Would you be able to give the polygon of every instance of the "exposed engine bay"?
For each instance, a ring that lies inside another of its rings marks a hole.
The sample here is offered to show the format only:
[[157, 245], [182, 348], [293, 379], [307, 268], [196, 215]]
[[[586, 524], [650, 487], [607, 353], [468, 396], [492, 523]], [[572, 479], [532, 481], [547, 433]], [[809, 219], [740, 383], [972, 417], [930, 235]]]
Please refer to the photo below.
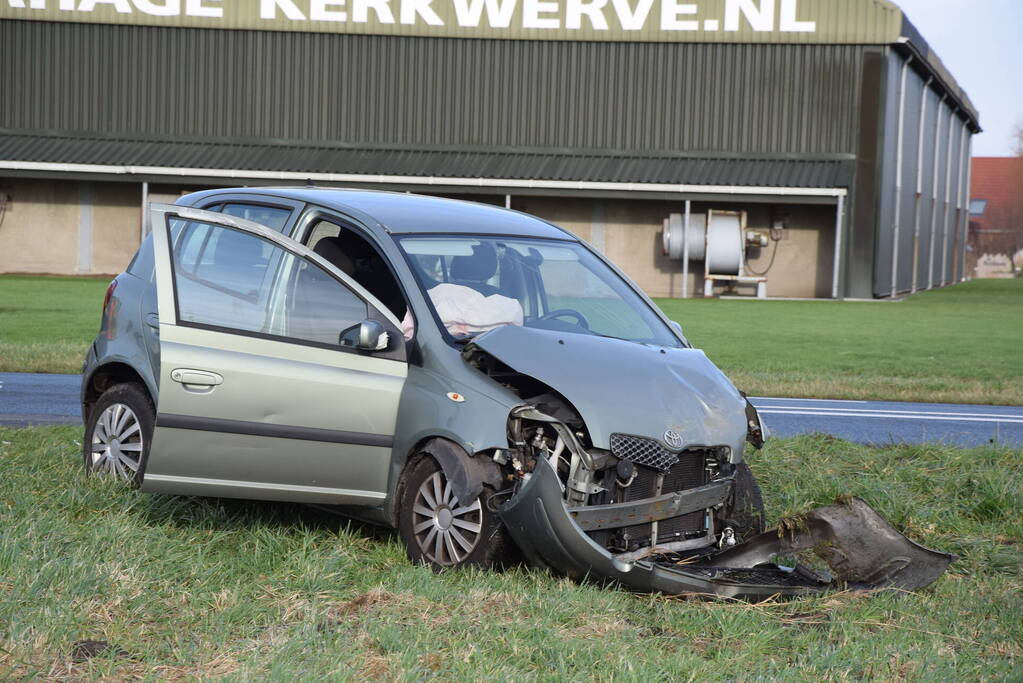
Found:
[[[525, 403], [511, 411], [508, 423], [508, 448], [490, 455], [505, 474], [507, 497], [499, 513], [528, 560], [574, 577], [611, 580], [641, 591], [706, 594], [751, 599], [837, 589], [895, 587], [911, 590], [927, 585], [943, 573], [954, 556], [922, 548], [896, 531], [864, 502], [853, 498], [811, 512], [774, 530], [764, 532], [762, 502], [753, 476], [728, 445], [688, 447], [669, 430], [662, 439], [619, 432], [610, 433], [607, 448], [595, 448], [583, 418], [563, 395], [533, 377], [518, 372], [471, 343], [462, 354], [471, 365], [518, 393]], [[754, 408], [747, 402], [747, 443], [756, 448], [762, 446], [765, 431]], [[831, 571], [799, 562], [796, 555], [811, 550]], [[780, 557], [792, 557], [789, 567], [775, 561]]]
[[727, 447], [688, 450], [673, 454], [652, 439], [624, 434], [612, 434], [610, 451], [586, 447], [586, 432], [577, 424], [562, 422], [544, 410], [551, 405], [549, 397], [547, 402], [514, 410], [510, 421], [511, 465], [523, 479], [532, 473], [540, 459], [550, 464], [564, 487], [564, 501], [577, 523], [593, 540], [611, 552], [626, 557], [639, 557], [653, 550], [692, 555], [711, 546], [730, 547], [736, 544], [736, 531], [723, 516], [733, 488], [734, 466], [729, 462], [730, 453]]

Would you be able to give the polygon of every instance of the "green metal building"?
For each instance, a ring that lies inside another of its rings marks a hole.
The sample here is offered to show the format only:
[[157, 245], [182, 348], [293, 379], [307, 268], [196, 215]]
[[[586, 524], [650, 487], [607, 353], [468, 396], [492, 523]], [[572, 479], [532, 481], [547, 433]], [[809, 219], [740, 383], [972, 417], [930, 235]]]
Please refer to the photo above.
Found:
[[574, 231], [616, 261], [653, 296], [680, 296], [703, 292], [706, 269], [696, 259], [672, 260], [661, 246], [670, 216], [742, 211], [744, 229], [764, 237], [745, 242], [744, 268], [767, 276], [769, 294], [793, 297], [875, 298], [949, 284], [964, 278], [970, 138], [980, 130], [974, 106], [898, 7], [886, 0], [133, 0], [0, 0], [0, 272], [104, 273], [121, 271], [143, 235], [143, 203], [210, 186], [304, 184], [369, 187], [477, 199], [535, 213]]

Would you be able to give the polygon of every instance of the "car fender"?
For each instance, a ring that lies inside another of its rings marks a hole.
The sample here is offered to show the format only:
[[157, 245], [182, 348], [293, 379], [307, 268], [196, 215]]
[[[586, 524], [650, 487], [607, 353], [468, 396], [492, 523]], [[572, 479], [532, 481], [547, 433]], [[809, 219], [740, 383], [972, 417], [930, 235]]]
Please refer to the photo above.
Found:
[[[454, 459], [451, 450], [437, 448], [441, 454], [431, 453], [445, 470], [445, 474], [454, 487], [457, 476], [467, 484], [457, 495], [461, 501], [465, 495], [470, 500], [479, 494], [481, 484], [471, 484], [475, 481], [487, 482], [498, 468], [489, 457], [475, 454], [508, 447], [507, 427], [509, 412], [522, 401], [502, 386], [463, 364], [460, 357], [454, 355], [453, 371], [447, 376], [416, 366], [410, 366], [399, 406], [386, 503], [383, 517], [392, 525], [396, 523], [397, 494], [398, 483], [408, 461], [424, 450], [426, 444], [438, 441], [451, 444], [459, 455]], [[488, 465], [467, 465], [477, 476], [455, 474], [456, 469], [447, 469], [456, 463], [476, 463], [485, 459]], [[447, 468], [442, 458], [449, 460]]]
[[471, 456], [462, 448], [449, 440], [441, 438], [435, 438], [428, 441], [420, 447], [419, 451], [433, 457], [440, 465], [445, 477], [452, 487], [453, 492], [460, 504], [465, 505], [474, 500], [482, 493], [485, 484], [497, 489], [501, 485], [503, 478], [500, 468], [492, 459], [482, 456]]
[[[80, 394], [80, 401], [83, 412], [83, 422], [88, 422], [86, 411], [89, 390], [97, 373], [115, 366], [128, 369], [141, 380], [154, 405], [157, 405], [158, 389], [155, 379], [144, 366], [148, 364], [148, 358], [144, 364], [138, 359], [119, 354], [104, 355], [101, 359], [96, 355], [94, 351], [90, 350], [83, 373]], [[123, 369], [117, 369], [114, 374], [121, 375], [126, 374]]]

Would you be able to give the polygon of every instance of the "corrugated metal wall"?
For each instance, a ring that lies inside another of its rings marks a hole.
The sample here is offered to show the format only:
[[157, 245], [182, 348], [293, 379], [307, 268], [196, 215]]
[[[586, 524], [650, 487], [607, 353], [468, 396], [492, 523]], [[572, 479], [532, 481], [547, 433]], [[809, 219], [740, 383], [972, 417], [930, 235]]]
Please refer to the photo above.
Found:
[[863, 47], [844, 45], [736, 45], [514, 41], [230, 31], [9, 21], [0, 21], [0, 78], [5, 92], [23, 96], [0, 98], [0, 128], [77, 130], [157, 136], [259, 137], [401, 144], [595, 148], [795, 154], [853, 153], [856, 148], [858, 87]]
[[911, 66], [905, 78], [901, 176], [899, 181], [899, 105], [903, 98], [902, 74], [905, 58], [890, 50], [887, 62], [885, 129], [883, 144], [880, 201], [878, 213], [874, 292], [876, 296], [887, 296], [939, 287], [962, 279], [962, 256], [965, 246], [969, 190], [968, 179], [971, 134], [966, 123], [948, 102]]

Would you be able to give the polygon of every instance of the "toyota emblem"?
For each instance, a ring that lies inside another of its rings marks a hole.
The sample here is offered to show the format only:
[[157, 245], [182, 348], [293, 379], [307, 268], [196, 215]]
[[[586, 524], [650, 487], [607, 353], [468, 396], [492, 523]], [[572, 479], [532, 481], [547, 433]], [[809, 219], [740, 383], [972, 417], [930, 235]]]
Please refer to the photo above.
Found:
[[684, 444], [682, 435], [676, 431], [669, 429], [664, 434], [664, 442], [670, 449], [677, 450], [681, 449]]

